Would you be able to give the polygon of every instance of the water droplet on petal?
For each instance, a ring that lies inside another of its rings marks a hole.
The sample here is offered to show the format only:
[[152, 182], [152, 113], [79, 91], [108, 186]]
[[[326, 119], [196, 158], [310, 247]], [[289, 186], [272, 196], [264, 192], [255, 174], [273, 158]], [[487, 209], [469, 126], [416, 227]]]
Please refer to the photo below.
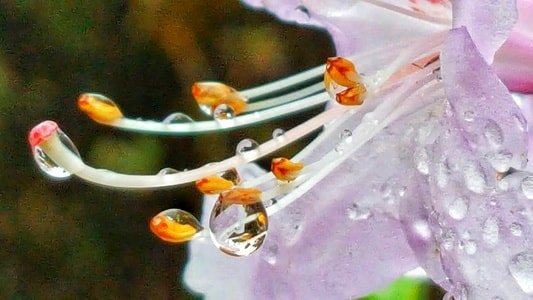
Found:
[[162, 122], [164, 124], [172, 124], [187, 123], [194, 122], [194, 120], [189, 116], [185, 114], [180, 112], [175, 112], [177, 113], [173, 113], [166, 117]]
[[251, 152], [255, 150], [259, 147], [259, 144], [255, 141], [252, 139], [246, 138], [239, 142], [236, 148], [236, 154], [245, 154]]
[[429, 157], [426, 149], [422, 147], [418, 147], [415, 151], [413, 155], [413, 160], [418, 171], [423, 174], [428, 174], [429, 172]]
[[512, 115], [512, 116], [514, 120], [516, 125], [519, 129], [521, 131], [526, 131], [527, 127], [527, 123], [523, 116], [515, 114]]
[[[66, 170], [53, 161], [39, 145], [33, 146], [33, 156], [36, 163], [41, 170], [46, 174], [53, 178], [58, 179], [65, 179], [70, 177], [71, 173]], [[60, 142], [76, 156], [80, 157], [79, 152], [74, 144], [67, 135], [62, 132], [58, 127], [56, 133]]]
[[510, 233], [515, 236], [521, 236], [523, 231], [522, 225], [519, 223], [515, 222], [510, 224], [509, 229]]
[[477, 251], [477, 244], [475, 241], [467, 240], [469, 241], [464, 241], [464, 251], [469, 255], [474, 255]]
[[274, 244], [267, 246], [262, 249], [262, 258], [268, 263], [272, 265], [275, 265], [277, 261], [278, 250], [278, 246]]
[[502, 145], [504, 138], [503, 131], [496, 121], [492, 120], [488, 120], [485, 126], [484, 131], [484, 135], [488, 143], [494, 147], [498, 147]]
[[455, 284], [451, 289], [451, 290], [446, 293], [443, 298], [443, 300], [468, 300], [468, 291], [464, 285], [460, 284]]
[[513, 256], [509, 264], [509, 270], [511, 274], [517, 283], [524, 292], [529, 295], [533, 295], [533, 250], [528, 250], [517, 254]]
[[533, 199], [533, 176], [527, 176], [522, 180], [521, 187], [522, 191], [526, 198], [531, 199]]
[[282, 138], [284, 136], [285, 132], [284, 130], [280, 128], [276, 128], [272, 133], [272, 137], [275, 138]]
[[344, 129], [339, 135], [341, 141], [345, 143], [346, 144], [350, 144], [352, 141], [353, 140], [352, 131], [347, 129]]
[[479, 194], [483, 193], [486, 186], [486, 177], [478, 165], [470, 164], [465, 166], [464, 171], [464, 177], [465, 183], [467, 188], [473, 192]]
[[175, 169], [171, 168], [164, 168], [159, 171], [157, 175], [166, 175], [179, 173], [179, 171]]
[[497, 218], [493, 217], [488, 217], [483, 224], [482, 231], [482, 237], [485, 243], [491, 246], [494, 246], [498, 244], [499, 240], [499, 223]]
[[366, 220], [371, 217], [372, 213], [371, 212], [368, 208], [360, 207], [358, 205], [354, 204], [352, 206], [346, 209], [346, 216], [351, 220], [355, 221], [362, 220]]
[[267, 234], [268, 224], [268, 217], [264, 206], [260, 198], [260, 191], [255, 189], [236, 188], [232, 190], [222, 193], [215, 204], [211, 213], [209, 224], [212, 239], [215, 245], [223, 252], [232, 256], [248, 256], [260, 248]]
[[497, 172], [506, 172], [509, 170], [511, 161], [513, 157], [512, 153], [511, 153], [507, 151], [499, 151], [495, 153], [488, 153], [486, 157], [489, 162], [492, 166]]
[[178, 209], [168, 209], [161, 212], [152, 218], [150, 222], [150, 228], [152, 232], [162, 240], [173, 243], [179, 243], [188, 241], [194, 238], [197, 233], [201, 232], [203, 228], [195, 217], [191, 214], [185, 211]]
[[465, 121], [469, 122], [473, 122], [475, 117], [475, 113], [472, 111], [466, 111], [463, 113], [463, 117]]
[[217, 106], [216, 107], [213, 112], [213, 117], [218, 120], [230, 120], [234, 118], [236, 114], [235, 113], [234, 108], [227, 104], [221, 104]]
[[460, 197], [454, 200], [449, 204], [448, 208], [448, 212], [451, 217], [456, 220], [460, 220], [464, 219], [467, 214], [468, 210], [468, 201], [466, 198]]

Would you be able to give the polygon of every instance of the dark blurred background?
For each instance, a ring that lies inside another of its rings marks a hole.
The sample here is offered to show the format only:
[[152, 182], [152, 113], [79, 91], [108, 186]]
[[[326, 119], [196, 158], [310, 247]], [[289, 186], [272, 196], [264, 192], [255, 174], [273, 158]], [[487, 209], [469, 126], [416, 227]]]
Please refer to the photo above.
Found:
[[[197, 119], [203, 118], [190, 94], [191, 83], [201, 80], [219, 80], [241, 89], [283, 77], [322, 63], [334, 53], [327, 34], [316, 30], [284, 24], [265, 13], [253, 11], [237, 1], [101, 1], [25, 1], [3, 0], [0, 4], [0, 143], [2, 157], [0, 189], [0, 299], [27, 298], [93, 298], [196, 299], [201, 298], [184, 288], [181, 278], [182, 269], [187, 257], [187, 246], [165, 244], [152, 235], [147, 225], [152, 216], [165, 209], [175, 207], [189, 211], [199, 218], [201, 196], [192, 186], [156, 191], [134, 191], [114, 190], [91, 185], [74, 178], [66, 181], [55, 181], [44, 176], [33, 163], [26, 136], [33, 126], [46, 119], [55, 120], [76, 144], [83, 158], [92, 166], [133, 174], [155, 174], [164, 167], [179, 169], [194, 168], [232, 155], [239, 140], [246, 137], [266, 142], [275, 127], [289, 128], [308, 117], [304, 115], [254, 128], [196, 137], [157, 137], [120, 131], [94, 123], [76, 108], [76, 97], [83, 92], [99, 92], [111, 97], [129, 117], [161, 120], [170, 113], [182, 111]], [[294, 152], [297, 146], [284, 151]]]

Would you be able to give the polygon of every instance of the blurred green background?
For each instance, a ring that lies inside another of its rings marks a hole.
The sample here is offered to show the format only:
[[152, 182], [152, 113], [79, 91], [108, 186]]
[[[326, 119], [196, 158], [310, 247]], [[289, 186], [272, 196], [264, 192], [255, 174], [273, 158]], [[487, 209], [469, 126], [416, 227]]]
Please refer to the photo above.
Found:
[[[182, 267], [187, 258], [186, 245], [167, 245], [152, 235], [147, 225], [151, 217], [164, 209], [176, 207], [200, 216], [201, 195], [191, 186], [155, 191], [134, 191], [114, 190], [91, 185], [76, 179], [55, 181], [45, 177], [34, 164], [25, 137], [33, 126], [46, 119], [55, 120], [76, 144], [83, 158], [92, 166], [133, 174], [154, 174], [164, 167], [179, 169], [194, 168], [232, 155], [239, 140], [248, 137], [261, 142], [270, 138], [272, 130], [279, 127], [287, 129], [304, 120], [308, 114], [261, 126], [219, 134], [210, 134], [197, 137], [158, 137], [129, 133], [98, 125], [79, 112], [76, 106], [76, 97], [85, 91], [102, 93], [114, 99], [126, 116], [161, 120], [170, 113], [181, 111], [197, 119], [203, 118], [190, 94], [191, 83], [201, 80], [219, 80], [239, 89], [271, 81], [323, 63], [326, 57], [335, 54], [326, 32], [284, 24], [265, 13], [253, 11], [237, 1], [42, 1], [24, 1], [2, 0], [0, 4], [0, 142], [2, 157], [2, 169], [0, 183], [0, 299], [48, 298], [53, 299], [78, 298], [199, 299], [200, 295], [187, 291], [181, 280]], [[284, 150], [288, 156], [303, 145], [299, 144]]]

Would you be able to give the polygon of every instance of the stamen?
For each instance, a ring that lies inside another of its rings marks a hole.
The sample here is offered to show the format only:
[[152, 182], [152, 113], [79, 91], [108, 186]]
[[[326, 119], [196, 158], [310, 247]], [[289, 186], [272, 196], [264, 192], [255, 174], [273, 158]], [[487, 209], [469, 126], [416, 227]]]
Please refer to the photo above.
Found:
[[86, 113], [89, 117], [97, 122], [102, 123], [110, 123], [119, 119], [123, 118], [123, 114], [115, 103], [110, 99], [103, 95], [99, 94], [86, 93], [81, 95], [78, 99], [78, 106], [80, 110]]
[[243, 96], [235, 89], [219, 82], [195, 82], [192, 87], [192, 94], [203, 112], [210, 116], [214, 114], [216, 108], [224, 104], [229, 106], [237, 115], [244, 111], [247, 104], [247, 99]]
[[155, 216], [150, 220], [150, 228], [153, 233], [161, 239], [167, 242], [174, 243], [179, 243], [186, 242], [198, 236], [198, 233], [202, 232], [204, 229], [196, 218], [187, 212], [179, 209], [168, 209], [161, 212]]
[[292, 181], [296, 179], [296, 178], [302, 170], [304, 165], [301, 163], [297, 163], [291, 162], [289, 159], [282, 157], [272, 159], [271, 166], [271, 171], [278, 180], [285, 181]]
[[231, 189], [234, 187], [234, 183], [219, 176], [211, 175], [213, 176], [208, 176], [196, 181], [196, 186], [199, 191], [205, 194], [219, 194], [223, 192]]

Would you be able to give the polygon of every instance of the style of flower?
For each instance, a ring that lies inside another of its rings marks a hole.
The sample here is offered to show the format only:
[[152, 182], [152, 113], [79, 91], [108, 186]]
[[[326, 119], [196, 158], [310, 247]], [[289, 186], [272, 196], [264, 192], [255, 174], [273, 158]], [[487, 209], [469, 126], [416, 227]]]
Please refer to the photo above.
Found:
[[[329, 102], [326, 111], [286, 132], [276, 132], [271, 140], [260, 145], [248, 138], [239, 143], [235, 157], [182, 173], [168, 168], [153, 176], [126, 175], [92, 168], [83, 162], [73, 144], [53, 121], [42, 122], [30, 132], [29, 141], [39, 168], [56, 179], [74, 175], [97, 184], [125, 188], [155, 188], [194, 182], [205, 195], [204, 216], [200, 223], [190, 214], [178, 209], [165, 210], [151, 220], [150, 229], [168, 243], [190, 241], [190, 257], [184, 280], [193, 289], [210, 298], [251, 299], [345, 299], [365, 295], [420, 265], [434, 281], [449, 291], [446, 297], [482, 299], [529, 298], [533, 293], [533, 246], [532, 242], [533, 176], [527, 167], [528, 127], [525, 117], [506, 87], [523, 92], [531, 91], [533, 60], [524, 62], [518, 75], [510, 71], [516, 64], [511, 53], [519, 53], [521, 59], [531, 57], [528, 27], [521, 10], [531, 8], [531, 1], [518, 2], [520, 21], [513, 27], [517, 16], [514, 0], [482, 5], [467, 1], [399, 1], [373, 0], [345, 1], [293, 0], [289, 1], [249, 0], [249, 5], [266, 7], [281, 18], [328, 29], [341, 57], [329, 59], [325, 69], [326, 92], [322, 84], [323, 66], [256, 88], [240, 91], [217, 82], [196, 83], [192, 91], [202, 109], [216, 120], [197, 122], [178, 112], [161, 122], [127, 119], [113, 101], [100, 94], [83, 94], [77, 103], [96, 122], [129, 130], [167, 134], [194, 134], [198, 132], [226, 130], [267, 120]], [[292, 159], [274, 158], [270, 173], [250, 163], [323, 126], [321, 134]], [[523, 98], [516, 100], [524, 108], [529, 106]], [[297, 92], [285, 92], [286, 88], [297, 86]], [[260, 96], [277, 94], [265, 100]]]

